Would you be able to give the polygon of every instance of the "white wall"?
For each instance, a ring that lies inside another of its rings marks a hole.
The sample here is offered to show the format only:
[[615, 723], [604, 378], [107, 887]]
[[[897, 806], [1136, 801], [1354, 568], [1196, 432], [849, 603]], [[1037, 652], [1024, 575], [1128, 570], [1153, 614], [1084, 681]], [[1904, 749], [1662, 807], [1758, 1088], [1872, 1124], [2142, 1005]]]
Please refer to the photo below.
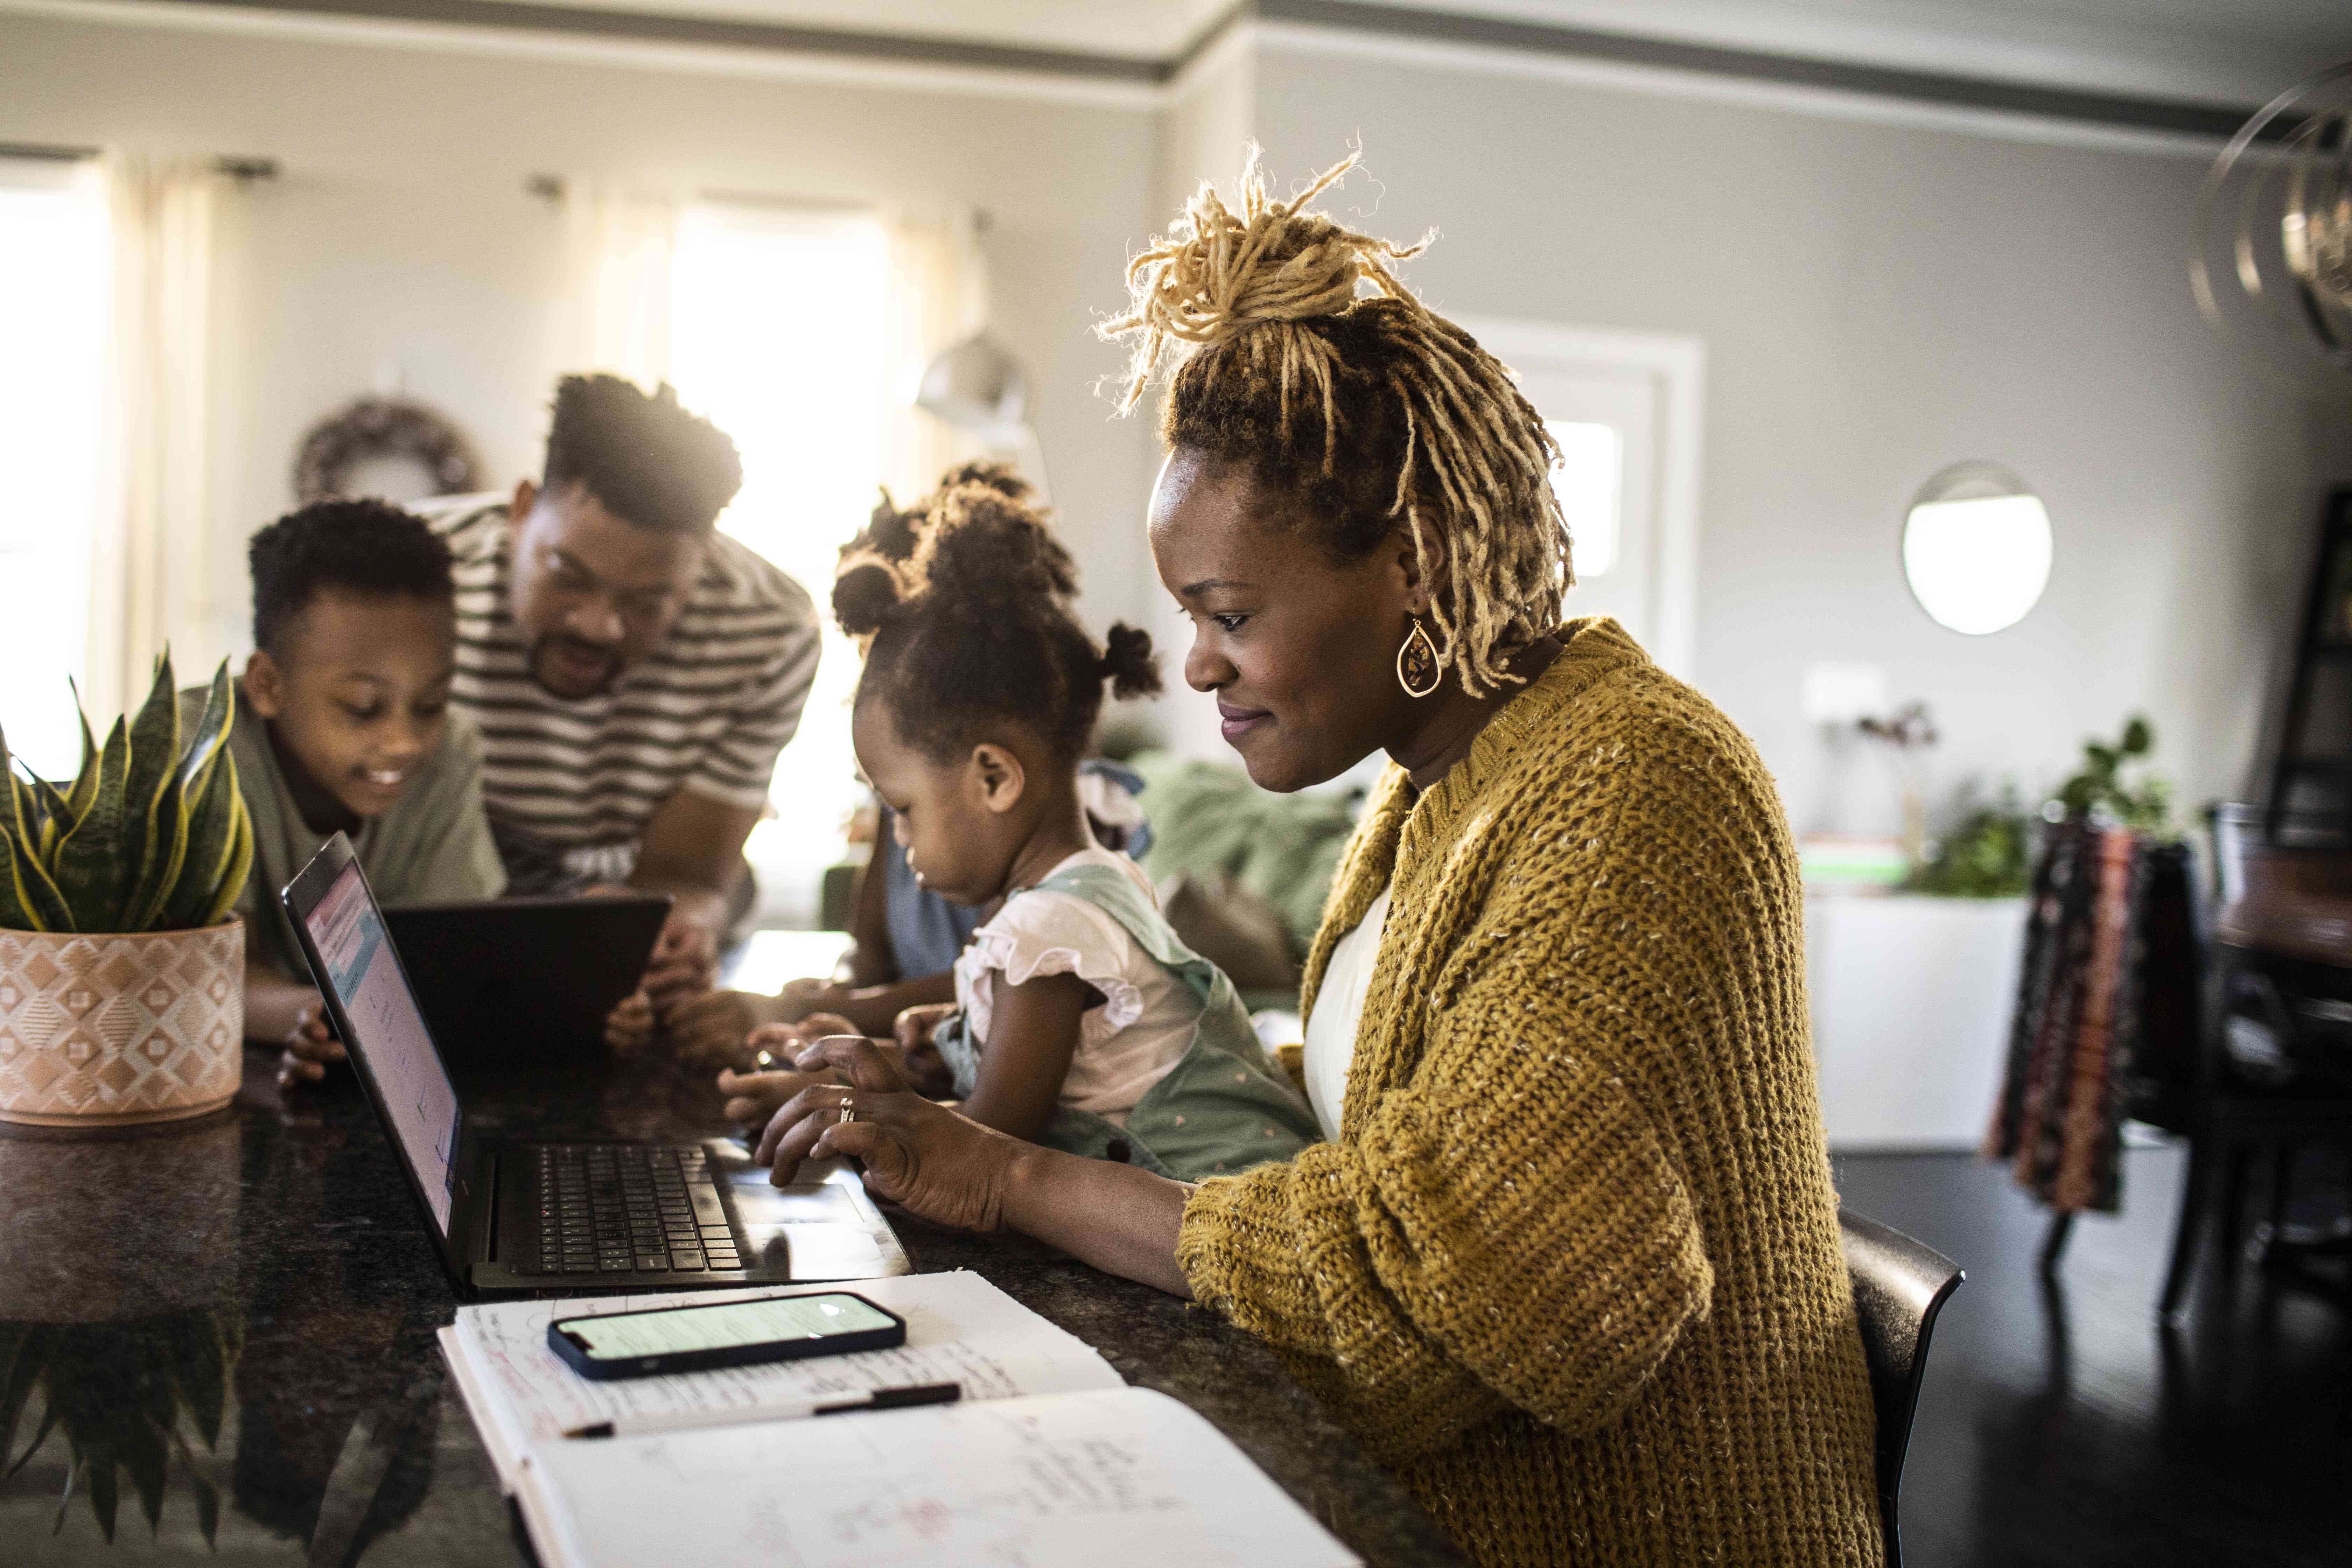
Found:
[[[1314, 53], [1294, 30], [1202, 62], [1166, 110], [667, 73], [651, 68], [148, 30], [0, 16], [0, 139], [274, 155], [286, 173], [233, 202], [229, 274], [247, 281], [224, 306], [240, 353], [224, 373], [215, 509], [234, 538], [284, 506], [292, 443], [306, 424], [397, 364], [409, 390], [459, 416], [504, 479], [533, 468], [551, 377], [560, 216], [521, 190], [530, 174], [989, 211], [999, 331], [1029, 366], [1058, 503], [1087, 574], [1090, 617], [1134, 616], [1173, 635], [1140, 535], [1155, 448], [1148, 416], [1113, 422], [1094, 387], [1119, 361], [1090, 329], [1122, 300], [1121, 267], [1203, 174], [1229, 183], [1253, 133], [1282, 179], [1306, 174], [1361, 136], [1369, 167], [1340, 197], [1387, 234], [1444, 233], [1409, 274], [1442, 310], [1701, 336], [1709, 353], [1696, 675], [1764, 749], [1799, 826], [1892, 827], [1892, 793], [1858, 761], [1839, 765], [1797, 712], [1801, 670], [1816, 658], [1882, 664], [1897, 697], [1929, 700], [1943, 727], [1937, 787], [1971, 776], [2041, 788], [2067, 769], [2079, 740], [2145, 708], [2158, 726], [2161, 761], [2189, 801], [2242, 789], [2324, 477], [2352, 474], [2352, 415], [2274, 392], [2196, 321], [2181, 273], [2198, 157], [2051, 146], [1467, 69], [1460, 63]], [[2043, 490], [2058, 533], [2049, 596], [2021, 626], [1969, 640], [1929, 624], [1902, 585], [1895, 532], [1906, 500], [1933, 469], [1968, 456], [2004, 460]], [[1210, 710], [1178, 684], [1173, 638], [1171, 730], [1213, 753]]]
[[[2273, 647], [2290, 632], [2323, 476], [2352, 476], [2352, 407], [2310, 408], [2271, 388], [2196, 318], [2185, 277], [2186, 233], [2203, 157], [2055, 146], [1643, 94], [1432, 63], [1344, 58], [1276, 40], [1258, 59], [1255, 128], [1285, 181], [1332, 161], [1360, 135], [1370, 177], [1352, 178], [1339, 204], [1393, 237], [1439, 226], [1443, 237], [1407, 274], [1442, 310], [1700, 335], [1708, 353], [1696, 679], [1759, 742], [1800, 828], [1894, 829], [1895, 797], [1884, 780], [1842, 778], [1797, 708], [1802, 667], [1820, 658], [1883, 665], [1895, 698], [1928, 700], [1945, 735], [1933, 766], [1939, 789], [1970, 776], [2042, 788], [2069, 769], [2081, 738], [2144, 708], [2158, 727], [2160, 763], [2189, 803], [2245, 787]], [[2048, 596], [2021, 625], [1986, 639], [1937, 627], [1909, 599], [1897, 556], [1897, 524], [1915, 489], [1937, 468], [1968, 457], [2003, 460], [2044, 493], [2057, 535]]]
[[[1174, 100], [1161, 116], [1149, 234], [1154, 237], [1169, 234], [1203, 179], [1211, 179], [1229, 193], [1253, 132], [1255, 110], [1255, 51], [1239, 28], [1194, 64], [1177, 85]], [[1195, 756], [1228, 762], [1234, 756], [1223, 741], [1213, 703], [1185, 687], [1181, 668], [1192, 637], [1189, 617], [1160, 584], [1154, 573], [1147, 584], [1149, 619], [1144, 622], [1160, 650], [1164, 691], [1152, 709], [1150, 721], [1170, 748]], [[1160, 401], [1155, 394], [1138, 407], [1131, 418], [1146, 429], [1155, 429]], [[1154, 474], [1160, 448], [1155, 434], [1148, 444]]]
[[[1027, 367], [1064, 527], [1080, 558], [1096, 620], [1143, 610], [1139, 486], [1150, 437], [1144, 422], [1113, 422], [1092, 386], [1117, 357], [1090, 335], [1094, 313], [1116, 304], [1127, 243], [1147, 226], [1156, 128], [1149, 110], [841, 88], [334, 44], [232, 37], [0, 16], [0, 142], [145, 147], [276, 157], [284, 174], [235, 197], [224, 243], [224, 392], [216, 447], [215, 512], [232, 542], [287, 507], [293, 446], [308, 424], [397, 366], [410, 394], [446, 408], [475, 437], [499, 483], [537, 469], [548, 397], [556, 363], [561, 212], [524, 192], [526, 177], [546, 172], [643, 185], [987, 211], [996, 331]], [[242, 557], [226, 549], [221, 568], [242, 616]], [[809, 520], [845, 537], [863, 518]]]

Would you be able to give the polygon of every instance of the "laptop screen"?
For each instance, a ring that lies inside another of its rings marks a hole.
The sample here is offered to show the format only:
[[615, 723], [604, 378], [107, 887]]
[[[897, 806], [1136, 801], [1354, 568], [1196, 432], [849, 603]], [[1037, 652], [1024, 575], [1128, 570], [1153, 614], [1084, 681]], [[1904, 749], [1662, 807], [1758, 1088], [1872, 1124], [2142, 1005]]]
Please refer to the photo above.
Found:
[[453, 1167], [461, 1118], [457, 1096], [389, 942], [382, 917], [355, 864], [346, 865], [307, 918], [308, 928], [331, 984], [356, 1037], [345, 1043], [374, 1081], [391, 1125], [445, 1239], [449, 1234], [456, 1174]]

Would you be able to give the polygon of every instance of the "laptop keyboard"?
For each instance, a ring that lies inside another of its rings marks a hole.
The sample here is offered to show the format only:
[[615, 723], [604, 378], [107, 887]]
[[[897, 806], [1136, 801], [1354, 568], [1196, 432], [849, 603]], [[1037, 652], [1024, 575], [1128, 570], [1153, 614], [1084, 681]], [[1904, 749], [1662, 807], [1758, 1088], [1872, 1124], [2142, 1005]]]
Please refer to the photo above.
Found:
[[536, 1146], [532, 1152], [536, 1176], [539, 1248], [534, 1272], [566, 1274], [735, 1270], [741, 1267], [735, 1239], [709, 1173], [705, 1152], [698, 1146], [587, 1144]]

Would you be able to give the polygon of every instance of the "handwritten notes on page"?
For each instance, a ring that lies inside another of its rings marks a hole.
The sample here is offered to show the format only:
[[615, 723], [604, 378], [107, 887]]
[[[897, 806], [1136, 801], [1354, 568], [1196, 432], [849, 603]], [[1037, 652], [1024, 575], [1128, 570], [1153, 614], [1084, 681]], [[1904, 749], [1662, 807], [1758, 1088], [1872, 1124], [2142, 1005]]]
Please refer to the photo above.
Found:
[[[721, 1408], [740, 1408], [746, 1422], [760, 1420], [761, 1408], [850, 1397], [878, 1388], [942, 1382], [960, 1383], [967, 1403], [1124, 1385], [1118, 1375], [1090, 1346], [1026, 1309], [977, 1274], [959, 1271], [824, 1285], [560, 1300], [520, 1301], [459, 1308], [455, 1325], [440, 1331], [444, 1349], [502, 1479], [511, 1491], [524, 1450], [571, 1427], [625, 1415]], [[750, 1297], [811, 1293], [850, 1289], [908, 1320], [908, 1341], [897, 1348], [669, 1375], [598, 1382], [582, 1378], [548, 1349], [545, 1331], [552, 1319], [676, 1304], [705, 1305]]]
[[1180, 1563], [1195, 1568], [1353, 1568], [1359, 1562], [1207, 1422], [1180, 1403], [1150, 1390], [1117, 1389], [592, 1442], [535, 1444], [518, 1499], [548, 1568], [636, 1568], [655, 1563], [721, 1562], [793, 1564], [797, 1568], [884, 1568], [981, 1563], [1055, 1568]]

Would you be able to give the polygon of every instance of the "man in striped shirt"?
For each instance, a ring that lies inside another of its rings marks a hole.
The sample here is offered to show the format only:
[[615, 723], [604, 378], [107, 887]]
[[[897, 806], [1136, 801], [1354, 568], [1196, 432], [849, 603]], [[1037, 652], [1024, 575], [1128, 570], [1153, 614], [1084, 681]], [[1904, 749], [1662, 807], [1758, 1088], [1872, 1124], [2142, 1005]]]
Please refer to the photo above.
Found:
[[520, 482], [511, 496], [456, 497], [418, 508], [451, 548], [459, 637], [453, 700], [476, 721], [484, 742], [484, 801], [514, 892], [572, 892], [610, 886], [673, 895], [677, 902], [640, 993], [616, 1015], [616, 1037], [631, 1037], [711, 983], [719, 936], [747, 884], [741, 849], [765, 803], [777, 754], [793, 734], [817, 664], [820, 631], [811, 597], [797, 583], [713, 525], [740, 484], [739, 456], [726, 434], [681, 407], [667, 384], [652, 396], [618, 376], [573, 374], [559, 382], [541, 480]]

